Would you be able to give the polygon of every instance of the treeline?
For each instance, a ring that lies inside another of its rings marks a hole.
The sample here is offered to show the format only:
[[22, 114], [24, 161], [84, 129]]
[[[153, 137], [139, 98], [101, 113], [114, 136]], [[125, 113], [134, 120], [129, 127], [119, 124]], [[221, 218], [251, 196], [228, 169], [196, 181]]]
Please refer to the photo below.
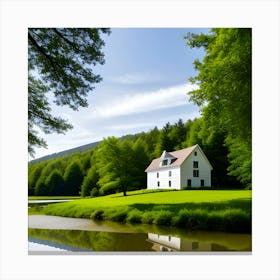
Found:
[[167, 123], [162, 129], [155, 128], [147, 132], [127, 136], [122, 139], [111, 137], [105, 139], [95, 148], [85, 152], [68, 155], [33, 164], [29, 164], [28, 173], [28, 191], [29, 195], [70, 195], [93, 196], [105, 195], [121, 191], [125, 194], [127, 190], [133, 190], [146, 188], [146, 174], [144, 171], [152, 159], [160, 156], [163, 150], [172, 151], [197, 144], [201, 146], [213, 166], [212, 181], [213, 186], [218, 187], [239, 187], [240, 184], [235, 177], [229, 176], [227, 170], [230, 165], [228, 158], [229, 151], [224, 144], [227, 135], [221, 131], [208, 135], [208, 131], [202, 118], [198, 118], [184, 123], [181, 119], [174, 124]]

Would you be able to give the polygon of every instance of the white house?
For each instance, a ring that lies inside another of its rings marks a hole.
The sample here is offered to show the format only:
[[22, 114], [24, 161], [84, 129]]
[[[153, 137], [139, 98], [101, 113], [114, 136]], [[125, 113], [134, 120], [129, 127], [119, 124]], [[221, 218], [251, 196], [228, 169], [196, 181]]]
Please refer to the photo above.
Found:
[[147, 189], [168, 188], [173, 188], [177, 189], [188, 188], [211, 187], [211, 173], [212, 167], [206, 156], [198, 144], [181, 150], [170, 152], [163, 151], [161, 157], [153, 160], [150, 164], [145, 171], [147, 174]]

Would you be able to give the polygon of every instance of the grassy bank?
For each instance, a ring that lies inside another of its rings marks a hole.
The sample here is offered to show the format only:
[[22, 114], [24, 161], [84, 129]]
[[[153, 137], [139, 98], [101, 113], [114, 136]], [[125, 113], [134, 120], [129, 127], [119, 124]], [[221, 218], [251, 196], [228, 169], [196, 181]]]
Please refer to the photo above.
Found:
[[90, 218], [96, 220], [109, 220], [119, 222], [154, 224], [161, 225], [166, 225], [186, 228], [190, 230], [206, 230], [247, 233], [251, 232], [251, 191], [247, 190], [199, 190], [193, 191], [189, 190], [181, 191], [157, 192], [146, 192], [142, 190], [141, 191], [129, 192], [127, 197], [123, 197], [121, 193], [102, 197], [87, 199], [82, 199], [64, 203], [60, 203], [46, 206], [43, 210], [45, 214], [72, 217]]

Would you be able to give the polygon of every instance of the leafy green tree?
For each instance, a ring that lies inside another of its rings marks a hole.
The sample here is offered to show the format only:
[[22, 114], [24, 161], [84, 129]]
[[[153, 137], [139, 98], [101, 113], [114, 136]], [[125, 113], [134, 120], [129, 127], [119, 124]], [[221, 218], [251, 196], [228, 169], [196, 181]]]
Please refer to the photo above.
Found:
[[160, 130], [159, 138], [156, 145], [155, 150], [155, 156], [158, 157], [159, 157], [164, 150], [168, 151], [172, 151], [174, 146], [174, 144], [171, 139], [170, 140], [169, 134], [171, 131], [171, 126], [169, 122]]
[[138, 138], [133, 144], [132, 148], [133, 150], [133, 157], [132, 161], [131, 166], [133, 166], [133, 184], [131, 184], [131, 187], [135, 189], [144, 188], [146, 185], [146, 174], [144, 171], [150, 163], [150, 161], [148, 153], [148, 146], [146, 142], [141, 138]]
[[47, 188], [50, 195], [65, 195], [64, 188], [64, 181], [61, 173], [57, 170], [56, 169], [52, 171], [50, 175], [46, 178], [45, 183], [46, 188]]
[[87, 93], [94, 89], [93, 85], [101, 81], [101, 77], [93, 73], [93, 67], [97, 64], [105, 64], [104, 55], [101, 50], [104, 45], [102, 34], [109, 34], [111, 30], [104, 28], [29, 28], [28, 31], [28, 150], [30, 155], [34, 156], [34, 147], [46, 147], [47, 145], [43, 138], [38, 137], [37, 126], [46, 134], [54, 132], [59, 133], [64, 133], [73, 126], [65, 120], [59, 117], [55, 117], [51, 115], [51, 108], [47, 94], [53, 93], [53, 100], [55, 104], [60, 106], [65, 105], [69, 106], [72, 110], [78, 110], [78, 108], [87, 106]]
[[87, 152], [81, 155], [81, 163], [82, 169], [85, 175], [86, 175], [88, 170], [90, 169], [91, 165], [91, 153], [89, 152]]
[[172, 143], [173, 147], [172, 151], [173, 150], [179, 150], [181, 147], [182, 142], [185, 140], [186, 130], [186, 129], [182, 120], [183, 119], [179, 119], [178, 122], [171, 126], [171, 129], [168, 135], [169, 138]]
[[37, 164], [35, 165], [29, 164], [28, 169], [28, 195], [34, 195], [35, 193], [35, 187], [36, 183], [39, 179], [42, 171], [43, 169], [43, 165], [41, 164]]
[[63, 178], [65, 183], [65, 190], [67, 195], [79, 195], [80, 189], [81, 189], [81, 185], [83, 181], [83, 174], [80, 162], [76, 160], [76, 161], [71, 162], [67, 167], [64, 174]]
[[160, 132], [158, 128], [156, 126], [155, 128], [146, 133], [142, 133], [140, 137], [140, 138], [144, 140], [147, 145], [147, 150], [149, 158], [149, 162], [150, 161], [155, 157], [156, 157], [155, 150], [155, 148], [157, 144], [159, 138]]
[[34, 194], [37, 196], [42, 196], [51, 195], [51, 194], [48, 189], [45, 183], [46, 177], [41, 175], [39, 179], [38, 180], [35, 185]]
[[46, 161], [42, 162], [44, 163], [44, 166], [40, 176], [44, 177], [48, 177], [52, 171], [56, 169], [60, 171], [62, 173], [65, 167], [65, 164], [61, 158], [57, 158], [53, 159], [50, 159]]
[[249, 188], [251, 188], [252, 176], [252, 164], [251, 147], [249, 146], [243, 141], [237, 138], [233, 139], [234, 138], [227, 137], [226, 142], [229, 148], [229, 153], [228, 158], [231, 164], [228, 168], [229, 174], [230, 175], [237, 177], [238, 180], [244, 185]]
[[86, 197], [86, 196], [90, 196], [93, 189], [94, 188], [96, 189], [94, 193], [95, 195], [93, 196], [97, 196], [98, 192], [98, 188], [97, 183], [99, 179], [99, 175], [97, 171], [97, 169], [95, 165], [93, 165], [88, 171], [86, 176], [84, 178], [81, 188], [81, 196]]
[[97, 154], [98, 164], [97, 164], [100, 177], [98, 184], [101, 187], [100, 191], [106, 194], [109, 192], [115, 192], [122, 191], [125, 197], [128, 189], [134, 182], [134, 164], [132, 142], [128, 140], [125, 140], [121, 142], [119, 138], [109, 137], [100, 144], [98, 148]]
[[193, 120], [189, 128], [188, 134], [186, 135], [186, 139], [183, 145], [184, 147], [188, 147], [198, 144], [202, 147], [203, 145], [203, 138], [201, 134], [203, 129], [203, 120], [202, 118], [198, 118]]
[[[191, 82], [198, 85], [198, 89], [189, 92], [192, 101], [201, 107], [201, 111], [204, 119], [208, 127], [214, 130], [218, 127], [225, 131], [228, 139], [225, 143], [228, 146], [230, 154], [229, 158], [231, 165], [229, 168], [230, 174], [236, 176], [244, 184], [250, 184], [250, 173], [251, 151], [251, 138], [252, 132], [251, 121], [252, 107], [251, 109], [252, 87], [252, 30], [247, 28], [214, 28], [209, 35], [201, 34], [188, 34], [186, 38], [190, 47], [204, 47], [206, 54], [202, 62], [196, 60], [194, 63], [195, 68], [198, 72], [197, 76], [190, 78]], [[241, 143], [238, 149], [246, 158], [246, 168], [237, 168], [237, 161], [236, 157], [241, 158], [234, 150], [237, 146], [233, 143]]]

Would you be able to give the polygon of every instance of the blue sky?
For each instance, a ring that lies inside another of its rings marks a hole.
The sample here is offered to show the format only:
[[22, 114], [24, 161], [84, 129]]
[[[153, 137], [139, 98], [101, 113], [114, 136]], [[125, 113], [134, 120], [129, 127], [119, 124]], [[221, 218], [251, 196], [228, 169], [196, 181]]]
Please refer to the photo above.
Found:
[[180, 118], [185, 121], [199, 116], [199, 109], [188, 101], [187, 92], [194, 87], [188, 83], [189, 77], [194, 76], [193, 60], [202, 58], [204, 54], [203, 50], [186, 47], [186, 41], [183, 37], [189, 32], [200, 33], [206, 33], [210, 29], [162, 28], [112, 28], [109, 36], [104, 36], [106, 45], [103, 49], [106, 61], [104, 65], [93, 67], [94, 72], [101, 75], [103, 79], [88, 96], [89, 106], [76, 112], [68, 108], [52, 106], [53, 114], [61, 116], [74, 125], [74, 129], [64, 135], [60, 134], [42, 135], [48, 144], [48, 149], [41, 148], [36, 150], [36, 158], [100, 140], [109, 136], [120, 136], [144, 131], [148, 131], [156, 126], [161, 129], [167, 122], [174, 123]]

